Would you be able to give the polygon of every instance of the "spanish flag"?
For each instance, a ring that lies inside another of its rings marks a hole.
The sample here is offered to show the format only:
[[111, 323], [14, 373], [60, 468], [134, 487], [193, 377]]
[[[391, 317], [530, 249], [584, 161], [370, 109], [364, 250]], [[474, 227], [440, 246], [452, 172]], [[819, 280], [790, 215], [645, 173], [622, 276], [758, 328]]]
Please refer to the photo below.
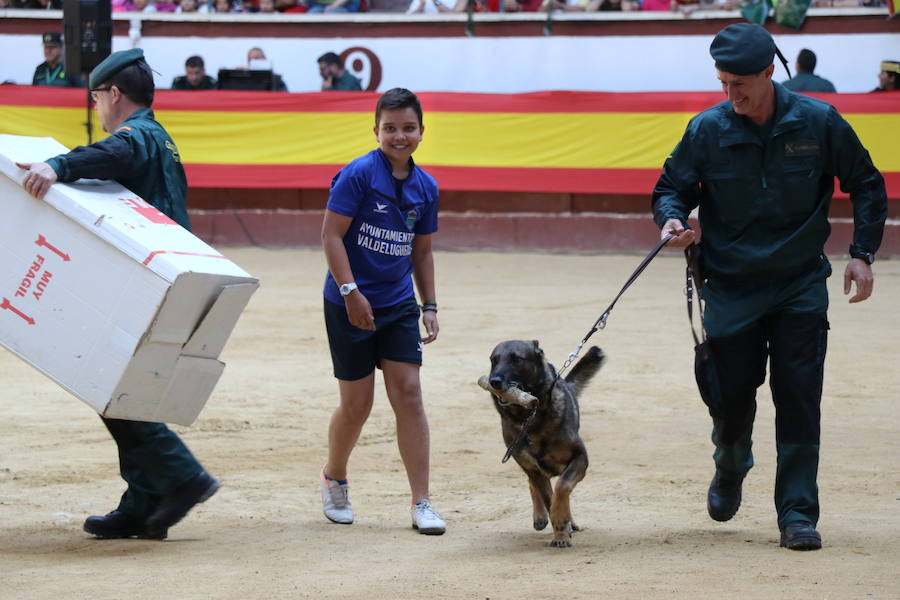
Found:
[[[666, 157], [679, 140], [691, 116], [725, 99], [719, 92], [606, 93], [578, 92], [540, 92], [524, 94], [421, 93], [426, 130], [414, 159], [436, 176], [443, 190], [463, 190], [603, 194], [650, 194]], [[363, 92], [302, 93], [157, 90], [153, 111], [178, 145], [192, 187], [225, 188], [327, 188], [339, 168], [375, 147], [374, 108], [379, 94]], [[85, 143], [85, 91], [78, 89], [2, 85], [0, 89], [0, 131], [19, 135], [50, 136], [71, 147]], [[822, 94], [816, 95], [835, 106], [852, 125], [888, 182], [889, 196], [900, 197], [900, 154], [894, 150], [900, 135], [900, 105], [895, 94]], [[94, 140], [104, 135], [97, 128]]]

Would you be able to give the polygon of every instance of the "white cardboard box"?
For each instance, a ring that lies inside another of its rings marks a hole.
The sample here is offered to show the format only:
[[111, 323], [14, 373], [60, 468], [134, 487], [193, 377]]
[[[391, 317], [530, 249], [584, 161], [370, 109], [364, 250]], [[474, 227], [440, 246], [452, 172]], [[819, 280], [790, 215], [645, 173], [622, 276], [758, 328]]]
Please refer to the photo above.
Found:
[[102, 414], [111, 418], [191, 424], [204, 406], [225, 366], [217, 359], [243, 310], [259, 281], [122, 186], [112, 181], [82, 180], [74, 184], [54, 184], [42, 201], [29, 196], [20, 185], [25, 173], [14, 162], [38, 162], [69, 150], [53, 139], [0, 135], [0, 204], [4, 210], [0, 225], [0, 343]]

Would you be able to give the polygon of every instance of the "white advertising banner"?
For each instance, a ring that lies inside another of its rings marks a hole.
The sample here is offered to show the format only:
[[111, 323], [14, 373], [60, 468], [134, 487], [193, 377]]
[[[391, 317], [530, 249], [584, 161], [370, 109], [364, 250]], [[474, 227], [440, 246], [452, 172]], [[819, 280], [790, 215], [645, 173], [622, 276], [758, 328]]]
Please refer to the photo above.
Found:
[[[115, 37], [113, 50], [128, 49], [135, 43], [144, 50], [150, 64], [157, 73], [157, 88], [168, 88], [173, 78], [184, 73], [184, 62], [188, 56], [199, 55], [205, 59], [207, 73], [215, 77], [218, 70], [246, 66], [248, 49], [262, 47], [274, 71], [282, 76], [290, 92], [318, 92], [321, 83], [315, 59], [329, 50], [344, 56], [349, 70], [363, 80], [363, 86], [382, 91], [395, 87], [406, 87], [416, 91], [515, 93], [549, 90], [632, 92], [661, 91], [706, 91], [719, 89], [708, 51], [711, 35], [684, 35], [680, 36], [588, 36], [409, 38], [287, 38]], [[818, 56], [817, 74], [831, 81], [843, 93], [869, 92], [876, 87], [880, 61], [900, 58], [900, 36], [893, 34], [849, 34], [787, 35], [774, 38], [794, 71], [794, 59], [802, 48], [812, 49]], [[35, 67], [42, 61], [40, 36], [0, 35], [0, 54], [19, 57], [0, 65], [0, 81], [30, 84]], [[779, 64], [774, 75], [778, 82], [788, 77]]]

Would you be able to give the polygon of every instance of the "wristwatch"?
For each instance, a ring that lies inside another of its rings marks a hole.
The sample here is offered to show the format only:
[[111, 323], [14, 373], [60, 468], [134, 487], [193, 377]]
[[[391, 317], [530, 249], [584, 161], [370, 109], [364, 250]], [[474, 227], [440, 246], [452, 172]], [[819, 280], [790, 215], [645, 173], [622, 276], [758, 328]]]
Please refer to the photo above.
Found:
[[350, 294], [350, 293], [358, 288], [357, 284], [354, 282], [350, 282], [339, 286], [339, 291], [342, 296], [346, 296]]
[[870, 265], [874, 263], [875, 259], [875, 255], [870, 252], [859, 251], [855, 251], [850, 253], [850, 257], [862, 260]]

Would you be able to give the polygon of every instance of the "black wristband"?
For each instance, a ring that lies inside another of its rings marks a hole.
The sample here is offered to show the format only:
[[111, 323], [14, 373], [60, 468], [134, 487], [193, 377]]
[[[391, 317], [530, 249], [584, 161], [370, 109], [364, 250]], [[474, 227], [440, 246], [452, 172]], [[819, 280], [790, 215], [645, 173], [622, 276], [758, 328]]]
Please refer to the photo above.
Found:
[[436, 303], [424, 303], [421, 307], [422, 312], [423, 311], [429, 311], [438, 312], [438, 308]]

